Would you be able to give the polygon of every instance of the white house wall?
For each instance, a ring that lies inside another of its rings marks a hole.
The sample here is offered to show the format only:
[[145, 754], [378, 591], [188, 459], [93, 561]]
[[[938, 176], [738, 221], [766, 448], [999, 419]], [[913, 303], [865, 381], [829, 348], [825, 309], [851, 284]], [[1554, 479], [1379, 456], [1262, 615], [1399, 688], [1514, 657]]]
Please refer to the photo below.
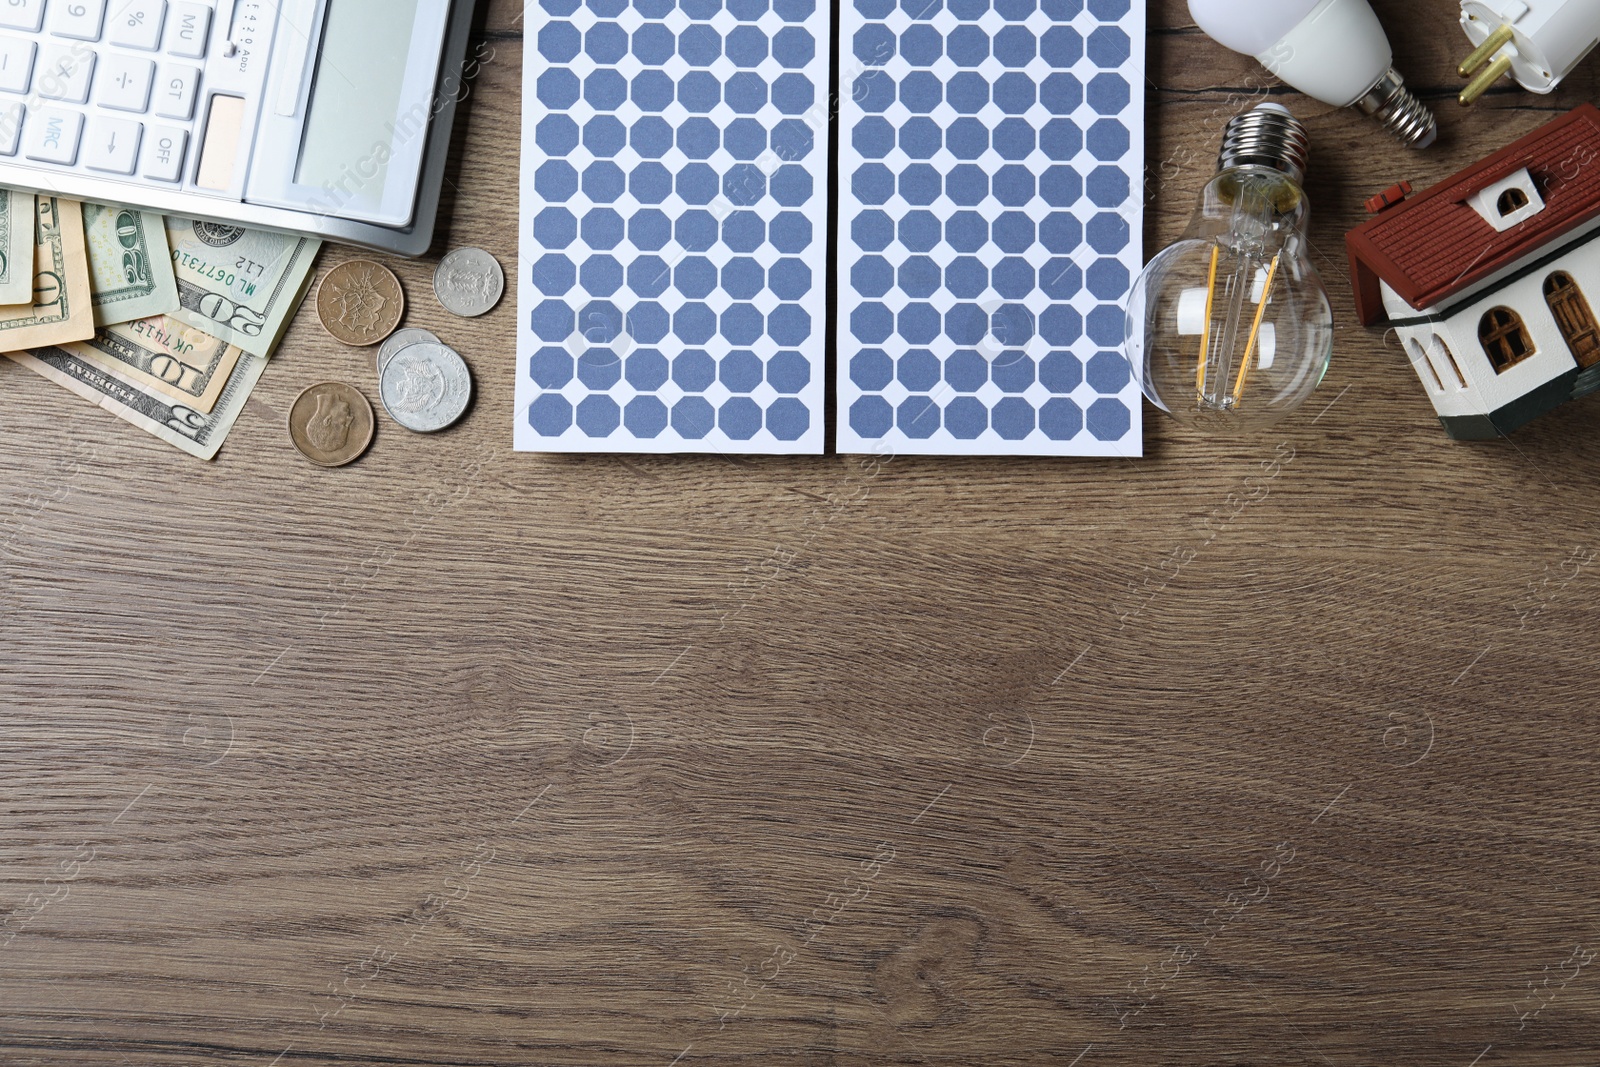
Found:
[[[1593, 242], [1511, 283], [1485, 290], [1471, 303], [1444, 321], [1397, 329], [1414, 365], [1419, 350], [1427, 354], [1438, 381], [1426, 373], [1427, 367], [1415, 367], [1440, 416], [1487, 414], [1507, 405], [1577, 366], [1544, 295], [1543, 286], [1550, 274], [1563, 270], [1572, 276], [1592, 308], [1600, 312], [1600, 242]], [[1493, 307], [1505, 306], [1520, 314], [1535, 353], [1501, 373], [1496, 373], [1479, 340], [1478, 328], [1483, 315]], [[1404, 319], [1417, 314], [1385, 283], [1381, 290], [1386, 309], [1393, 318]], [[1466, 384], [1463, 389], [1448, 361], [1441, 361], [1439, 353], [1427, 350], [1435, 335], [1447, 345]], [[1443, 308], [1429, 308], [1424, 314], [1438, 314]]]

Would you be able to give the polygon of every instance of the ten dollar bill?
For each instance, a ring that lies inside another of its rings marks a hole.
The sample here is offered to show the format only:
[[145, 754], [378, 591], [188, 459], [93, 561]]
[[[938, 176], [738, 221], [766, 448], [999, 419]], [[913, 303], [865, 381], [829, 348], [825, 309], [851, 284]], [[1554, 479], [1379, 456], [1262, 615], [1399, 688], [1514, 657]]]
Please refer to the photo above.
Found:
[[0, 307], [0, 350], [10, 351], [89, 339], [95, 333], [81, 207], [77, 202], [40, 195], [36, 197], [35, 268], [33, 303]]
[[205, 414], [210, 412], [242, 353], [239, 348], [165, 315], [99, 329], [89, 341], [60, 345], [63, 350], [102, 367], [120, 372], [135, 384], [156, 390]]

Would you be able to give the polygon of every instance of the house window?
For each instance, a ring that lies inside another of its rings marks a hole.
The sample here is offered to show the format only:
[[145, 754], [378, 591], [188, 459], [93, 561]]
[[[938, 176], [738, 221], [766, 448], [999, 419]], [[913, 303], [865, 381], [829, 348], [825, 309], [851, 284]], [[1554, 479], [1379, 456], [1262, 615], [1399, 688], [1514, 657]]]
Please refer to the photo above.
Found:
[[1497, 201], [1497, 208], [1501, 216], [1508, 216], [1528, 206], [1529, 202], [1528, 196], [1522, 189], [1513, 187], [1502, 192]]
[[1502, 306], [1490, 309], [1481, 319], [1479, 329], [1480, 341], [1496, 372], [1500, 373], [1534, 353], [1535, 349], [1520, 315], [1511, 309]]
[[1600, 363], [1600, 327], [1588, 302], [1575, 280], [1566, 271], [1556, 271], [1546, 279], [1543, 289], [1547, 302], [1566, 343], [1578, 365], [1584, 368]]
[[1448, 366], [1451, 370], [1456, 387], [1460, 389], [1467, 389], [1467, 383], [1453, 352], [1439, 335], [1435, 334], [1430, 338], [1430, 354], [1437, 360]]
[[1426, 385], [1431, 385], [1434, 392], [1442, 392], [1444, 387], [1437, 372], [1420, 342], [1413, 338], [1408, 338], [1404, 343], [1404, 347], [1413, 365]]

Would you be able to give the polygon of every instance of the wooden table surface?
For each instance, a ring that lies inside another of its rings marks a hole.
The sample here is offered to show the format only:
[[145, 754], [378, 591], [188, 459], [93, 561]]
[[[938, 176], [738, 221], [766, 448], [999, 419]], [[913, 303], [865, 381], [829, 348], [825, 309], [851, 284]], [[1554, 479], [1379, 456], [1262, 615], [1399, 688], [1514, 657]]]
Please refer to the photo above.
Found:
[[[431, 296], [432, 261], [394, 263], [412, 298], [407, 324], [431, 328], [466, 353], [479, 383], [476, 407], [456, 430], [425, 438], [382, 419], [371, 454], [342, 471], [311, 467], [289, 445], [284, 415], [306, 384], [335, 377], [376, 395], [371, 351], [340, 347], [304, 309], [216, 463], [195, 462], [10, 363], [0, 363], [6, 472], [0, 494], [0, 1065], [749, 1065], [1594, 1064], [1600, 1039], [1600, 803], [1594, 799], [1600, 400], [1573, 403], [1498, 444], [1450, 443], [1397, 344], [1354, 323], [1342, 239], [1367, 196], [1404, 177], [1424, 187], [1600, 91], [1597, 58], [1548, 99], [1502, 87], [1469, 113], [1451, 103], [1463, 44], [1449, 0], [1378, 2], [1403, 71], [1445, 122], [1439, 146], [1411, 154], [1359, 116], [1305, 100], [1197, 34], [1181, 0], [1151, 2], [1150, 246], [1174, 239], [1207, 177], [1225, 118], [1264, 98], [1295, 107], [1313, 134], [1313, 237], [1339, 320], [1334, 368], [1306, 409], [1259, 437], [1206, 441], [1149, 412], [1143, 461], [557, 456], [512, 453], [515, 299], [479, 322], [452, 319]], [[490, 6], [440, 246], [481, 245], [515, 265], [521, 47], [517, 4]]]

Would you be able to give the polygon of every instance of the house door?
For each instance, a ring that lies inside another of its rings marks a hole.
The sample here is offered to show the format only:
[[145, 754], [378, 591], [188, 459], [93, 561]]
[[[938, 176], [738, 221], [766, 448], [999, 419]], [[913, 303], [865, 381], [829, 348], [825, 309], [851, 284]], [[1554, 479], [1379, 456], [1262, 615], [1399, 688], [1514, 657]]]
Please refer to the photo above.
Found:
[[1550, 275], [1544, 286], [1546, 299], [1567, 344], [1579, 366], [1585, 368], [1600, 362], [1600, 327], [1588, 302], [1572, 277], [1567, 272], [1557, 272]]

